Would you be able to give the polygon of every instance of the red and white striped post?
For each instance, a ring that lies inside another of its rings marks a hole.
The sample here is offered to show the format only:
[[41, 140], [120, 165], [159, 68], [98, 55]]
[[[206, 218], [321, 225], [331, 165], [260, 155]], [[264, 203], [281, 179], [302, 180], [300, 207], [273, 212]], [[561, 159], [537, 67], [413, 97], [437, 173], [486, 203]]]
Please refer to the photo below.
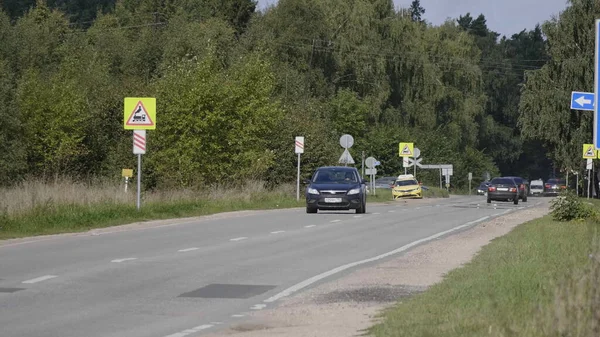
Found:
[[137, 201], [136, 205], [138, 210], [140, 209], [141, 205], [141, 155], [146, 153], [146, 130], [133, 130], [133, 154], [138, 154], [137, 182]]
[[295, 152], [298, 156], [297, 165], [297, 201], [301, 200], [300, 199], [300, 165], [301, 160], [300, 159], [301, 154], [304, 153], [304, 138], [303, 136], [299, 136], [295, 138]]

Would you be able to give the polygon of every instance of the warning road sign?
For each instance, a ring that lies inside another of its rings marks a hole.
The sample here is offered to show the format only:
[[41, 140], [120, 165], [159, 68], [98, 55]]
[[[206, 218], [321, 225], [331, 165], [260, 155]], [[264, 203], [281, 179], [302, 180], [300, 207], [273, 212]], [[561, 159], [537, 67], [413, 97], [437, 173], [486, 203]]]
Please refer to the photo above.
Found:
[[399, 143], [399, 156], [402, 157], [413, 157], [414, 151], [414, 144], [412, 143]]
[[146, 152], [146, 130], [134, 130], [133, 135], [133, 154], [145, 154]]
[[156, 98], [131, 98], [129, 97], [124, 99], [124, 128], [127, 130], [154, 130], [156, 127]]
[[583, 144], [583, 158], [586, 159], [596, 159], [597, 155], [596, 151], [593, 144]]

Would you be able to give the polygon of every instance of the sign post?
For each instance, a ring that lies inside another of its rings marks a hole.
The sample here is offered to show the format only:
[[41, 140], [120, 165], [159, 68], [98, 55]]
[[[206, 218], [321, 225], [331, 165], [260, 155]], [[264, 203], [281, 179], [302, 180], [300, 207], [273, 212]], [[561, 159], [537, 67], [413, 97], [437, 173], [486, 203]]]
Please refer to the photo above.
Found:
[[122, 177], [126, 178], [125, 179], [125, 192], [129, 191], [128, 190], [129, 179], [132, 177], [133, 177], [133, 170], [131, 169], [122, 169]]
[[582, 155], [583, 159], [587, 159], [586, 168], [588, 172], [588, 186], [587, 190], [588, 198], [589, 200], [590, 190], [590, 186], [591, 180], [590, 182], [591, 171], [593, 167], [593, 159], [597, 158], [597, 152], [594, 146], [594, 144], [583, 144]]
[[414, 152], [414, 143], [408, 143], [400, 142], [399, 145], [399, 157], [403, 157], [403, 166], [405, 169], [405, 175], [407, 172], [407, 167], [410, 167], [409, 162], [409, 157], [412, 157]]
[[368, 157], [365, 161], [365, 163], [368, 168], [366, 171], [369, 176], [370, 174], [371, 181], [370, 186], [371, 184], [372, 194], [376, 196], [375, 185], [375, 178], [377, 171], [378, 170], [374, 167], [377, 166], [377, 160], [373, 157]]
[[[595, 45], [594, 80], [594, 100], [600, 93], [599, 85], [600, 67], [599, 63], [600, 61], [600, 54], [599, 50], [600, 46], [600, 19], [595, 19]], [[594, 114], [593, 137], [593, 142], [596, 149], [600, 149], [599, 128], [600, 119], [598, 115], [599, 111], [598, 108], [598, 104], [593, 104]]]
[[142, 161], [141, 155], [146, 153], [146, 130], [152, 130], [156, 129], [156, 98], [146, 97], [126, 97], [124, 100], [124, 130], [133, 130], [133, 154], [138, 155], [137, 174], [137, 190], [136, 205], [138, 212], [141, 207], [141, 177], [142, 171], [141, 167]]
[[300, 172], [301, 154], [304, 153], [304, 138], [303, 136], [299, 136], [295, 138], [295, 152], [297, 155], [297, 201], [301, 200], [300, 199]]
[[420, 154], [420, 149], [415, 147], [413, 150], [414, 169], [414, 173], [413, 175], [415, 178], [416, 180], [417, 176], [416, 173], [416, 169], [418, 165], [417, 164], [417, 159], [419, 158]]
[[470, 172], [468, 173], [469, 189], [469, 195], [471, 195], [471, 190], [472, 176], [472, 172]]

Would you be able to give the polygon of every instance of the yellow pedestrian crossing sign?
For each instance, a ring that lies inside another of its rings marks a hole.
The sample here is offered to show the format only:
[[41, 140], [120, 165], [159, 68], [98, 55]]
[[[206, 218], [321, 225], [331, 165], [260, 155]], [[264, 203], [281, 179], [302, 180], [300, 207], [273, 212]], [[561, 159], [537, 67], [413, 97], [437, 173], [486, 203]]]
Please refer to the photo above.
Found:
[[399, 156], [402, 157], [413, 157], [414, 155], [414, 143], [401, 143], [403, 142], [399, 143]]
[[593, 144], [583, 144], [583, 158], [586, 159], [595, 159], [597, 158], [597, 154], [595, 148]]

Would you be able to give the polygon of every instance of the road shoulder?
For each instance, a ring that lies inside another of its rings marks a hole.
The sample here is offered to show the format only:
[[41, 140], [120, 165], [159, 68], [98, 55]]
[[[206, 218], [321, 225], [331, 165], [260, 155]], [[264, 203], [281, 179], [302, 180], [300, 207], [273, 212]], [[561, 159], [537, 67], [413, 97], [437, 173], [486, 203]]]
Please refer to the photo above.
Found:
[[417, 247], [398, 257], [376, 265], [359, 269], [347, 275], [282, 300], [276, 308], [252, 312], [229, 328], [209, 335], [211, 337], [231, 336], [240, 337], [264, 337], [284, 335], [290, 337], [312, 336], [343, 337], [359, 335], [375, 323], [379, 313], [386, 308], [416, 293], [424, 291], [430, 286], [441, 281], [446, 273], [470, 261], [482, 247], [486, 245], [493, 239], [504, 235], [520, 224], [543, 216], [548, 213], [548, 203], [543, 201], [540, 205], [498, 217], [452, 236], [442, 238]]

